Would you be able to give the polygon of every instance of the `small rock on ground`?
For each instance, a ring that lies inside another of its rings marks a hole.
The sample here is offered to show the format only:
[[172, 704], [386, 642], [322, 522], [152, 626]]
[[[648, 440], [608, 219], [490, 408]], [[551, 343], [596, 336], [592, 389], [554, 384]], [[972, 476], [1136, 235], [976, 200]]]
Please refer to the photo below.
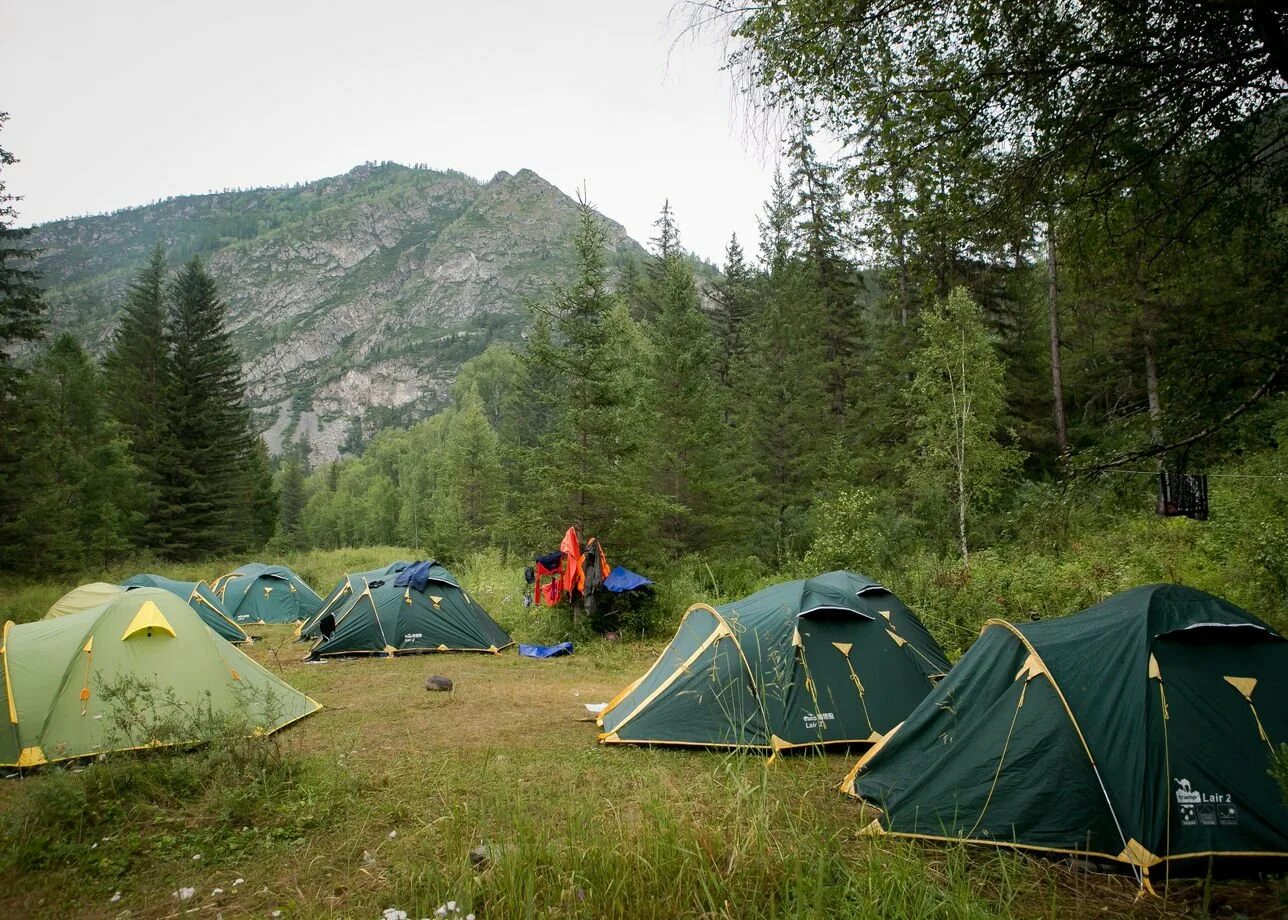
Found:
[[446, 677], [435, 675], [430, 675], [425, 680], [425, 689], [428, 691], [451, 691], [454, 685], [452, 680]]

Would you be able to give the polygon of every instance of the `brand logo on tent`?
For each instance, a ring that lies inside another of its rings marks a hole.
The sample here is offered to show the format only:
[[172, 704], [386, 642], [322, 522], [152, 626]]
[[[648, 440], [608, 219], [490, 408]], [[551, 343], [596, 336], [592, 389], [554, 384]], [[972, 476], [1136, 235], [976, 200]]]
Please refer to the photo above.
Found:
[[1182, 824], [1186, 826], [1203, 825], [1207, 826], [1224, 825], [1234, 825], [1238, 823], [1237, 809], [1229, 793], [1200, 791], [1193, 788], [1189, 780], [1185, 778], [1175, 778], [1177, 786], [1175, 793]]
[[407, 642], [419, 640], [423, 638], [423, 633], [409, 633], [404, 635], [404, 641]]
[[820, 712], [816, 713], [805, 713], [803, 717], [806, 729], [814, 729], [827, 722], [835, 719], [834, 713], [830, 712]]

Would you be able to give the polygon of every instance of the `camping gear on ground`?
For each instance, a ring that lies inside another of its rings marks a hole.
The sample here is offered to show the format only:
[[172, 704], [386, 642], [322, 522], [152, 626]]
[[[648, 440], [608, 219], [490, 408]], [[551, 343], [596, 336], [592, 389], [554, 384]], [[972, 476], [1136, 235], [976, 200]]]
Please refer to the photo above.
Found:
[[841, 788], [884, 811], [869, 832], [1011, 846], [1107, 859], [1128, 865], [1145, 885], [1190, 857], [1202, 872], [1209, 856], [1288, 857], [1288, 806], [1268, 771], [1274, 746], [1288, 740], [1288, 642], [1262, 621], [1226, 600], [1180, 585], [1156, 584], [1125, 591], [1071, 617], [1015, 625], [989, 619], [979, 638], [948, 675], [913, 713], [860, 761]]
[[301, 640], [314, 640], [323, 634], [319, 627], [324, 616], [330, 614], [334, 624], [334, 617], [348, 602], [352, 597], [361, 594], [369, 580], [382, 579], [398, 574], [412, 563], [400, 560], [391, 563], [385, 567], [362, 572], [348, 573], [339, 580], [326, 597], [317, 613], [303, 622], [297, 637]]
[[246, 732], [271, 733], [321, 708], [214, 633], [190, 606], [171, 592], [156, 588], [136, 588], [88, 611], [21, 625], [6, 622], [0, 647], [0, 714], [0, 765], [26, 767], [110, 751], [189, 743], [206, 740], [186, 733], [200, 730], [198, 715], [244, 721]]
[[250, 638], [228, 615], [217, 595], [204, 581], [190, 582], [177, 581], [158, 575], [145, 573], [133, 576], [122, 583], [123, 588], [154, 587], [169, 591], [185, 600], [211, 629], [226, 640], [236, 643], [251, 642]]
[[603, 582], [603, 587], [607, 590], [614, 593], [623, 593], [653, 586], [653, 582], [646, 577], [630, 571], [621, 566], [614, 566]]
[[565, 641], [551, 646], [520, 644], [518, 648], [518, 655], [538, 659], [546, 659], [565, 656], [573, 654], [574, 647], [572, 642]]
[[251, 623], [290, 623], [308, 619], [314, 616], [322, 606], [322, 599], [300, 577], [285, 566], [251, 563], [217, 579], [214, 588], [230, 617], [239, 624]]
[[686, 613], [673, 640], [649, 671], [615, 697], [599, 718], [603, 743], [657, 743], [780, 750], [806, 746], [876, 741], [917, 706], [949, 666], [943, 652], [916, 617], [887, 589], [861, 575], [838, 571], [810, 579], [777, 584], [739, 601], [715, 607], [695, 603]]
[[70, 591], [54, 603], [44, 615], [43, 619], [50, 619], [81, 612], [100, 606], [113, 600], [125, 593], [126, 589], [122, 586], [101, 582], [95, 582], [79, 586]]
[[335, 630], [329, 639], [318, 639], [308, 656], [313, 659], [330, 656], [449, 651], [497, 652], [514, 644], [512, 639], [459, 584], [451, 573], [435, 561], [411, 564], [394, 578], [372, 580], [335, 615]]

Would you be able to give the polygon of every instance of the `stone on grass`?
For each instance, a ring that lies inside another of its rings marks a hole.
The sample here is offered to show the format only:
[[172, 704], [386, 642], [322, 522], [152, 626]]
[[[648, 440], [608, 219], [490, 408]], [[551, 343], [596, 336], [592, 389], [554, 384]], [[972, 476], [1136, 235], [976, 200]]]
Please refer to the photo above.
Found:
[[453, 681], [449, 678], [437, 675], [430, 675], [425, 680], [425, 689], [428, 691], [451, 691], [453, 688]]

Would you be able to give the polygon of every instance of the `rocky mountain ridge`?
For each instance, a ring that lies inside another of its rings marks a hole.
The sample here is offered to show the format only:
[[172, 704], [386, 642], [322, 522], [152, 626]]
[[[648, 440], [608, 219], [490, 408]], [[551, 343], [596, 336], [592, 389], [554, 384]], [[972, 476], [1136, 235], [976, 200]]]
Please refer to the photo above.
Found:
[[[342, 175], [296, 186], [185, 196], [109, 214], [50, 222], [32, 230], [55, 329], [71, 329], [96, 352], [104, 349], [130, 280], [159, 241], [174, 264], [195, 254], [206, 260], [228, 305], [235, 339], [244, 356], [249, 399], [272, 451], [307, 436], [315, 459], [329, 459], [353, 448], [380, 428], [421, 418], [445, 404], [457, 367], [494, 340], [518, 340], [529, 319], [526, 306], [572, 276], [574, 261], [570, 240], [576, 221], [577, 203], [531, 170], [498, 174], [485, 183], [461, 173], [387, 163], [362, 165]], [[602, 218], [618, 262], [644, 255], [618, 223]]]

